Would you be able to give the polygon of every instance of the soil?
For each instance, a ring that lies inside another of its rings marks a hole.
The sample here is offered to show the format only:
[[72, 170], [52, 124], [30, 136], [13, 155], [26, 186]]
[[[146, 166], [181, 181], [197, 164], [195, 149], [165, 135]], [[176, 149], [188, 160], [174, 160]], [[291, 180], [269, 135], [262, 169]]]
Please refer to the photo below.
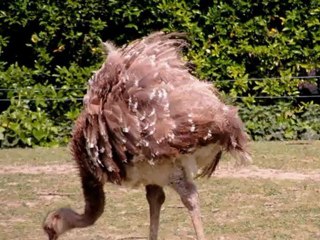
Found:
[[[223, 178], [257, 178], [264, 179], [287, 180], [296, 180], [300, 181], [307, 180], [320, 181], [320, 169], [311, 171], [307, 173], [304, 173], [292, 171], [287, 171], [272, 169], [263, 169], [253, 166], [248, 167], [238, 168], [230, 168], [222, 167], [216, 170], [212, 177]], [[0, 174], [62, 174], [66, 174], [77, 171], [75, 166], [71, 164], [61, 164], [57, 165], [37, 166], [24, 165], [16, 166], [5, 165], [0, 168]]]
[[36, 166], [26, 165], [13, 166], [9, 165], [1, 166], [0, 173], [1, 174], [52, 174], [67, 174], [73, 172], [77, 171], [76, 170], [75, 166], [70, 164], [59, 164], [57, 165]]
[[320, 169], [318, 170], [313, 170], [307, 173], [304, 173], [292, 171], [286, 171], [275, 169], [263, 169], [253, 166], [244, 168], [237, 169], [235, 168], [231, 169], [221, 168], [217, 170], [214, 174], [215, 177], [224, 178], [257, 178], [264, 179], [287, 180], [293, 180], [300, 181], [307, 180], [320, 181]]

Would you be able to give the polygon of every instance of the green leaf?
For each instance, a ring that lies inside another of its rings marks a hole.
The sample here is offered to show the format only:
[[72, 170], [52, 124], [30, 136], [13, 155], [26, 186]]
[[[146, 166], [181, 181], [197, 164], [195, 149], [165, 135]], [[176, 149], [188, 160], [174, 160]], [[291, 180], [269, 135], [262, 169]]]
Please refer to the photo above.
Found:
[[39, 141], [40, 141], [47, 136], [47, 134], [44, 130], [40, 129], [33, 129], [32, 132], [33, 136]]

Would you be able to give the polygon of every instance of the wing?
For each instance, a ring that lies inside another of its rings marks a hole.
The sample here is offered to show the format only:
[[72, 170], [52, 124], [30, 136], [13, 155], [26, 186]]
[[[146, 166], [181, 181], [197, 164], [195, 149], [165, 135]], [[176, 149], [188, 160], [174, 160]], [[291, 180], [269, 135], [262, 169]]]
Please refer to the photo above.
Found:
[[[125, 66], [127, 77], [126, 87], [129, 93], [129, 104], [139, 120], [142, 132], [143, 146], [147, 147], [144, 152], [147, 157], [158, 158], [172, 156], [178, 153], [192, 152], [199, 145], [205, 145], [211, 142], [216, 142], [219, 138], [219, 143], [228, 149], [232, 146], [239, 145], [244, 138], [242, 133], [243, 127], [235, 108], [227, 106], [219, 99], [217, 90], [211, 84], [199, 80], [191, 74], [180, 54], [180, 50], [186, 45], [183, 34], [171, 33], [173, 34], [155, 33], [148, 37], [135, 42], [121, 49], [121, 54]], [[239, 142], [237, 138], [243, 139]]]

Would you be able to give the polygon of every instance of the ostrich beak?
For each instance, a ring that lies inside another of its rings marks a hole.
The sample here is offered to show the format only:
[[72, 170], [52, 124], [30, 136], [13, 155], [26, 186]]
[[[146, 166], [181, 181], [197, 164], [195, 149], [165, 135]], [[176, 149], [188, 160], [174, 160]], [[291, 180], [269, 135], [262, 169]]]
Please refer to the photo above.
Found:
[[58, 236], [56, 232], [52, 229], [48, 228], [44, 228], [44, 229], [48, 236], [48, 240], [57, 240], [58, 238]]

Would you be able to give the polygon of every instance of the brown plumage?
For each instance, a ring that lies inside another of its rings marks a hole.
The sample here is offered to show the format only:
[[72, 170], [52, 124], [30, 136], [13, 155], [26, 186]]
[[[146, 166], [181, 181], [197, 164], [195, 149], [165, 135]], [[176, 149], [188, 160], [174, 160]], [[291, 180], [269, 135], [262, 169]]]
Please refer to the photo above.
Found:
[[97, 71], [90, 81], [87, 93], [84, 98], [84, 108], [75, 125], [71, 147], [74, 158], [79, 168], [86, 204], [84, 214], [80, 215], [69, 209], [60, 209], [49, 214], [44, 223], [44, 228], [50, 239], [55, 239], [64, 232], [72, 228], [90, 226], [102, 214], [104, 206], [103, 184], [107, 181], [118, 184], [136, 186], [142, 184], [146, 186], [146, 195], [150, 208], [150, 239], [157, 239], [160, 209], [165, 197], [162, 187], [167, 185], [176, 190], [185, 206], [189, 210], [198, 239], [203, 240], [204, 237], [196, 188], [192, 179], [197, 176], [211, 176], [219, 161], [223, 150], [245, 161], [250, 158], [246, 150], [247, 138], [235, 107], [225, 105], [219, 98], [216, 89], [209, 83], [202, 81], [191, 75], [189, 70], [181, 59], [180, 49], [186, 45], [183, 34], [176, 33], [166, 34], [158, 32], [118, 49], [111, 44], [106, 44], [108, 56], [101, 69]]

